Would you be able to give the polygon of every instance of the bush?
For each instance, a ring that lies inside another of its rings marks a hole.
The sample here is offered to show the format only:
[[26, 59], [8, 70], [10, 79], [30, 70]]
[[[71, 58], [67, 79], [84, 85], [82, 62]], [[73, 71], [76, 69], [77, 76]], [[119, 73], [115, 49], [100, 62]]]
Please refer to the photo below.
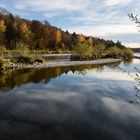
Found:
[[122, 53], [123, 51], [115, 46], [112, 47], [107, 50], [107, 56], [109, 57], [118, 58], [122, 57]]
[[93, 56], [94, 58], [98, 58], [103, 57], [103, 56], [105, 52], [106, 46], [102, 43], [99, 44], [94, 46], [93, 49], [94, 49], [93, 52]]
[[75, 58], [81, 60], [86, 60], [91, 58], [93, 53], [93, 48], [87, 45], [89, 44], [86, 43], [81, 43], [77, 44], [77, 45], [74, 49], [74, 53], [75, 57], [74, 55], [73, 60]]
[[128, 49], [128, 48], [124, 50], [124, 55], [125, 59], [131, 59], [133, 56], [134, 52], [130, 49]]

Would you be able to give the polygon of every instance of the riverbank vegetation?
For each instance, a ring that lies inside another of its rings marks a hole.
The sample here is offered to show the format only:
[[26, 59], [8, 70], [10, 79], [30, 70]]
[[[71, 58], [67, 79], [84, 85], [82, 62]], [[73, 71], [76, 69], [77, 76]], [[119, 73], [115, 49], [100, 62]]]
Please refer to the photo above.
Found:
[[74, 54], [71, 59], [74, 60], [89, 60], [103, 58], [117, 58], [127, 60], [127, 59], [131, 59], [133, 56], [133, 51], [131, 49], [125, 48], [121, 49], [115, 46], [110, 47], [108, 48], [102, 43], [98, 44], [94, 46], [90, 46], [86, 43], [81, 43], [83, 44], [79, 44], [75, 47], [74, 51], [73, 55]]

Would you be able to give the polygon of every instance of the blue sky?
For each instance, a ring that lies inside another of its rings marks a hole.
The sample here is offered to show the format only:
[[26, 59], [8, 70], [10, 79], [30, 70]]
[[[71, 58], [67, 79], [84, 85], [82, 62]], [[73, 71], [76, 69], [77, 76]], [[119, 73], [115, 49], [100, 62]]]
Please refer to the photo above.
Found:
[[128, 17], [128, 13], [132, 13], [140, 15], [140, 9], [139, 11], [140, 4], [140, 0], [85, 0], [31, 0], [0, 0], [0, 6], [4, 8], [5, 8], [11, 12], [16, 15], [18, 15], [24, 18], [33, 19], [44, 20], [48, 20], [51, 24], [61, 28], [64, 30], [68, 30], [71, 32], [81, 33], [86, 35], [90, 35], [107, 39], [111, 39], [115, 41], [119, 40], [125, 45], [129, 47], [140, 47], [140, 33], [138, 33], [138, 29], [134, 23], [130, 21]]

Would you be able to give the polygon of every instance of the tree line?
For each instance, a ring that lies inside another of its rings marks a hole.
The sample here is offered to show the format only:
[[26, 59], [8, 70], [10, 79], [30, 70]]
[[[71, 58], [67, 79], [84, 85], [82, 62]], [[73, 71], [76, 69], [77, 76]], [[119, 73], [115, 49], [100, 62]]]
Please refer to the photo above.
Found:
[[64, 31], [58, 28], [53, 26], [47, 21], [46, 20], [42, 22], [37, 20], [31, 20], [20, 18], [19, 16], [15, 16], [11, 13], [6, 10], [7, 9], [0, 8], [0, 49], [17, 50], [25, 49], [27, 48], [31, 50], [59, 50], [57, 49], [64, 50], [72, 50], [80, 43], [85, 43], [85, 42], [92, 47], [100, 47], [99, 43], [100, 44], [104, 44], [105, 47], [108, 48], [115, 46], [120, 49], [125, 48], [118, 40], [117, 44], [110, 40], [106, 40], [94, 37], [89, 36], [85, 36], [81, 34], [72, 33], [72, 34], [67, 31]]

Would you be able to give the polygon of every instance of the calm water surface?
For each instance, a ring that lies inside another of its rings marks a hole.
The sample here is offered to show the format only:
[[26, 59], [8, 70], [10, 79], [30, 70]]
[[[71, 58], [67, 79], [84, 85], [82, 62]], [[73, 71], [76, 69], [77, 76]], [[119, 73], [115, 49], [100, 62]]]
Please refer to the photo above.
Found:
[[135, 53], [134, 56], [140, 57], [140, 53]]
[[118, 66], [134, 74], [137, 70], [135, 68], [136, 66], [140, 70], [140, 60], [136, 59], [131, 62], [121, 63], [117, 63], [109, 65], [95, 66], [90, 65], [71, 67], [62, 67], [42, 69], [24, 69], [0, 74], [0, 140], [140, 140], [140, 93], [135, 90], [137, 82], [126, 73], [118, 69]]

